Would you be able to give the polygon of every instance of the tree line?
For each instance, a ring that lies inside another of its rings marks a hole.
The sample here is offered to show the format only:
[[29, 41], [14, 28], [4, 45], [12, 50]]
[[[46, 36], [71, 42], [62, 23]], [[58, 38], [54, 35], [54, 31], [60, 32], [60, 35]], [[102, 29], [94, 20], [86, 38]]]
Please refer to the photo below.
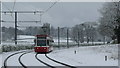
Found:
[[106, 2], [100, 10], [101, 15], [102, 15], [99, 20], [100, 24], [99, 29], [100, 31], [99, 32], [102, 36], [106, 36], [111, 38], [112, 40], [116, 40], [116, 43], [120, 43], [120, 2], [108, 2], [107, 4]]
[[[59, 32], [60, 38], [67, 38], [68, 35], [69, 39], [70, 39], [76, 42], [81, 42], [81, 43], [85, 42], [90, 43], [88, 42], [100, 41], [104, 40], [100, 37], [103, 37], [99, 34], [98, 30], [98, 26], [97, 22], [86, 22], [82, 24], [78, 24], [73, 27], [61, 27], [59, 28]], [[54, 26], [49, 26], [49, 23], [45, 23], [42, 27], [25, 27], [27, 28], [20, 30], [19, 28], [17, 31], [17, 35], [30, 35], [34, 36], [38, 34], [44, 34], [45, 31], [52, 36], [57, 38], [58, 36], [58, 28], [52, 27]], [[10, 40], [14, 40], [15, 32], [14, 34], [15, 29], [12, 27], [6, 28], [8, 27], [2, 27], [2, 31], [3, 41]], [[46, 26], [47, 24], [47, 27], [50, 28], [44, 31], [43, 28], [45, 26]], [[69, 30], [68, 32], [67, 34], [67, 30]]]

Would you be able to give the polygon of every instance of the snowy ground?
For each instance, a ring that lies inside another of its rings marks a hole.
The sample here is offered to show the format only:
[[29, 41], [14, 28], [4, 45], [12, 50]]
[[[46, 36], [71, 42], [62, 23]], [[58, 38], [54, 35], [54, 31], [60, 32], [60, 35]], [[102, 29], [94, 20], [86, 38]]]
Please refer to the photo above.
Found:
[[[67, 49], [54, 51], [54, 52], [49, 54], [50, 57], [60, 61], [63, 62], [76, 66], [118, 66], [118, 62], [117, 57], [118, 59], [117, 52], [118, 52], [117, 49], [117, 45], [110, 45], [106, 46], [95, 46], [83, 47], [79, 47], [78, 49], [78, 47]], [[108, 58], [107, 62], [106, 60], [105, 62], [105, 56], [109, 57]], [[74, 53], [76, 50], [76, 54]]]
[[[117, 56], [118, 52], [118, 45], [103, 45], [101, 46], [91, 46], [77, 47], [66, 49], [64, 49], [56, 50], [48, 54], [48, 56], [52, 58], [65, 63], [70, 65], [77, 66], [118, 66], [118, 54]], [[22, 62], [27, 66], [45, 66], [45, 65], [39, 62], [35, 59], [35, 53], [33, 52], [28, 54], [27, 54], [22, 57]], [[8, 60], [8, 65], [11, 66], [21, 66], [18, 61], [18, 57], [22, 54], [17, 54], [19, 55], [16, 55], [12, 57]], [[40, 55], [42, 54], [38, 55], [39, 58], [46, 62], [48, 62], [48, 64], [50, 64], [54, 66], [62, 66], [62, 65], [55, 63], [51, 61], [46, 58], [45, 58], [44, 54]], [[3, 60], [9, 55], [15, 52], [7, 52], [9, 53], [4, 53], [2, 54], [3, 58], [4, 59], [1, 59], [1, 54], [0, 56], [0, 60], [1, 60], [5, 61]], [[108, 58], [107, 61], [105, 61], [105, 56], [109, 57]], [[76, 50], [76, 55], [75, 53]], [[2, 65], [1, 63], [0, 65]]]

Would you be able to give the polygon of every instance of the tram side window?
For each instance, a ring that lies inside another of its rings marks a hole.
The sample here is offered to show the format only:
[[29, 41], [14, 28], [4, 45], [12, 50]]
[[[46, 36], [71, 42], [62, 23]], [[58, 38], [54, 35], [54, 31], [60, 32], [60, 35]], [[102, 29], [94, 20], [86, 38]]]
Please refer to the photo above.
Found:
[[53, 44], [53, 40], [49, 40], [49, 45], [52, 46]]
[[47, 45], [52, 46], [53, 45], [53, 41], [51, 40], [47, 40]]

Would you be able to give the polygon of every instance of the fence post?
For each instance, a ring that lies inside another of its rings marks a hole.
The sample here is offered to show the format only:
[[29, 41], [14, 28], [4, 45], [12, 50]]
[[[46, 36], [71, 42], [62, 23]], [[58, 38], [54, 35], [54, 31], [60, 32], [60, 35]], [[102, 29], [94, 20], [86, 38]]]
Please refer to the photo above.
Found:
[[105, 61], [107, 61], [107, 56], [105, 56]]

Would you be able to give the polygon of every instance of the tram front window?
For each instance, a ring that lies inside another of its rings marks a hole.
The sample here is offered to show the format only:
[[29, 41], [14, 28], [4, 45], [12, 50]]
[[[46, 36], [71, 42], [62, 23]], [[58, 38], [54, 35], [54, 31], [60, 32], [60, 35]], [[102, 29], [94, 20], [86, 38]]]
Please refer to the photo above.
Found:
[[46, 46], [46, 40], [37, 40], [37, 46]]

